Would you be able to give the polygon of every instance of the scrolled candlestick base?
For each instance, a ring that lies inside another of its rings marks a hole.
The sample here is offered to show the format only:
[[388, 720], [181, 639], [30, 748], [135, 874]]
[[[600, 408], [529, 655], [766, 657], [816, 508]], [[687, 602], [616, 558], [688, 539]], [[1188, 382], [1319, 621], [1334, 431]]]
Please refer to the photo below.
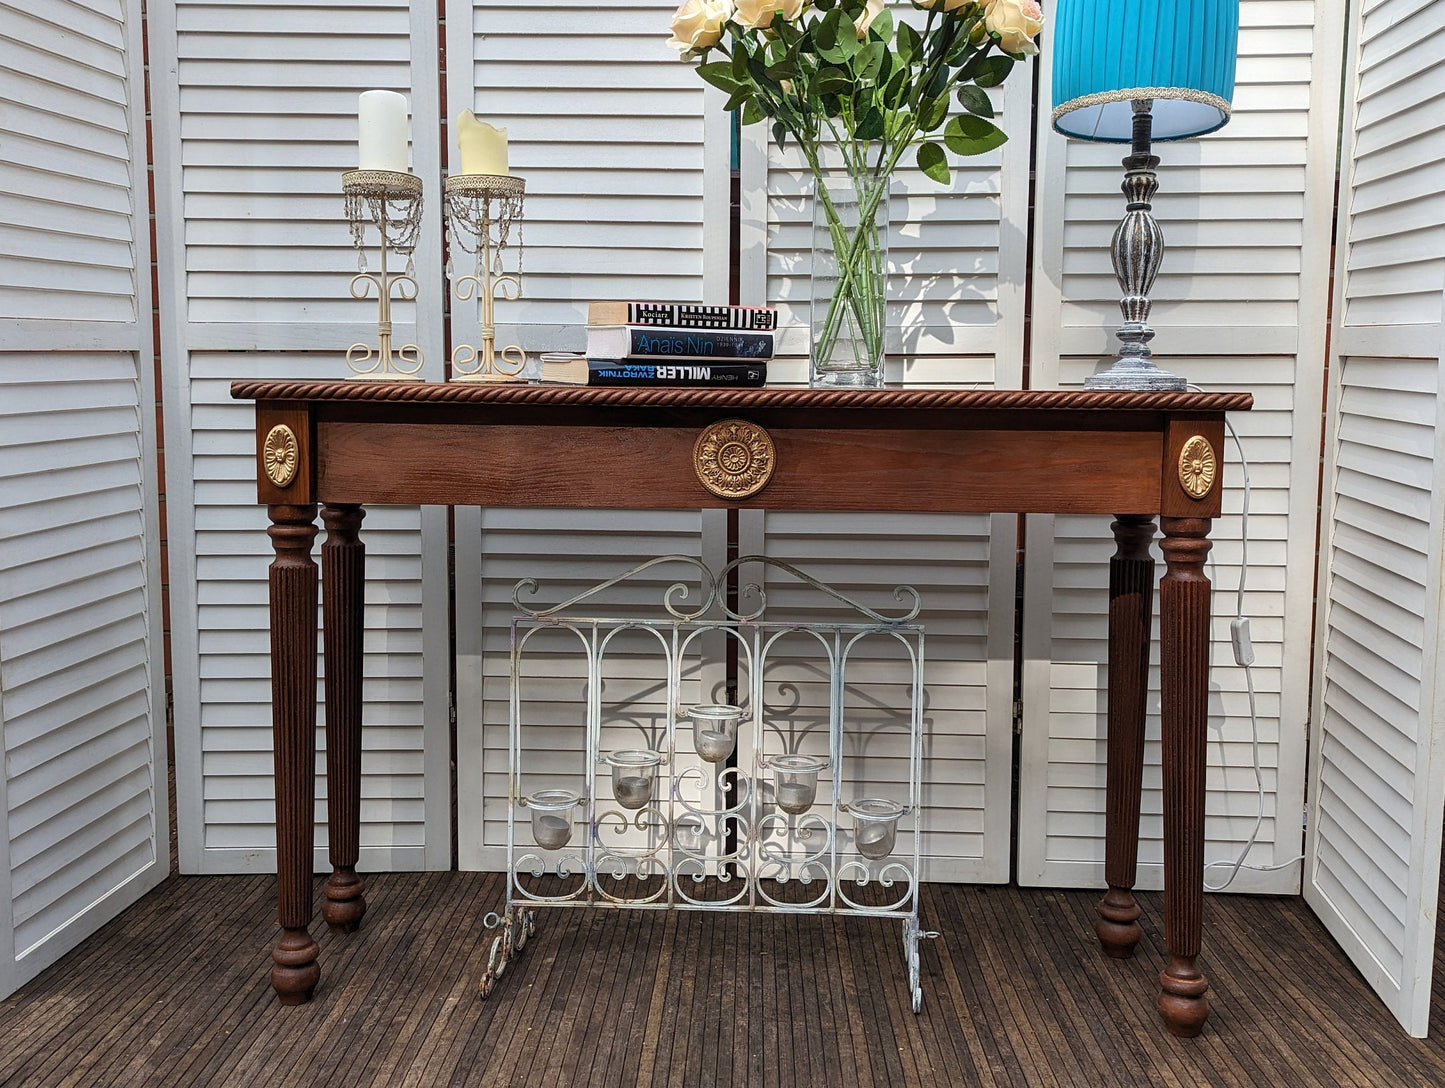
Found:
[[[480, 345], [460, 344], [452, 352], [453, 382], [504, 382], [521, 380], [526, 363], [526, 352], [516, 343], [499, 348], [495, 345], [495, 303], [499, 297], [512, 302], [521, 297], [521, 229], [525, 180], [511, 175], [464, 174], [447, 177], [444, 187], [450, 249], [476, 254], [475, 272], [455, 279], [453, 291], [458, 302], [479, 301]], [[503, 259], [509, 249], [516, 252], [516, 268], [508, 272]], [[511, 234], [516, 225], [515, 242]]]
[[[353, 243], [358, 252], [359, 272], [351, 279], [350, 292], [354, 298], [365, 299], [375, 287], [378, 303], [378, 341], [375, 347], [361, 341], [348, 347], [345, 358], [356, 380], [419, 381], [425, 355], [415, 343], [392, 347], [391, 300], [414, 301], [418, 293], [410, 259], [420, 232], [422, 213], [422, 179], [409, 173], [383, 170], [352, 170], [342, 174], [342, 184]], [[375, 274], [366, 270], [365, 237], [367, 224], [374, 224], [379, 230], [380, 268]], [[408, 259], [405, 274], [390, 273], [388, 256], [394, 250]]]

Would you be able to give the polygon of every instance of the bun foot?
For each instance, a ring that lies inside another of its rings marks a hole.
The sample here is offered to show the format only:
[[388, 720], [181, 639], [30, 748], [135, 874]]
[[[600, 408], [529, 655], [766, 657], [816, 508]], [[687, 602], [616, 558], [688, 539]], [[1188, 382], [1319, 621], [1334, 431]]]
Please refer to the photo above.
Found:
[[317, 962], [318, 946], [305, 928], [299, 929], [285, 929], [272, 952], [273, 965], [270, 975], [272, 985], [282, 1005], [298, 1005], [310, 1000], [320, 977], [320, 967]]
[[321, 912], [330, 930], [337, 933], [354, 933], [358, 928], [367, 908], [364, 896], [365, 883], [352, 869], [338, 869], [331, 874], [323, 888], [324, 901]]
[[1208, 988], [1208, 981], [1192, 963], [1173, 959], [1160, 976], [1161, 991], [1158, 1002], [1159, 1011], [1169, 1032], [1179, 1037], [1193, 1037], [1199, 1035], [1209, 1015], [1209, 1004], [1205, 994]]
[[1113, 958], [1128, 958], [1132, 956], [1141, 937], [1141, 929], [1137, 922], [1142, 912], [1130, 890], [1111, 887], [1096, 907], [1099, 918], [1095, 924], [1095, 933], [1103, 952]]

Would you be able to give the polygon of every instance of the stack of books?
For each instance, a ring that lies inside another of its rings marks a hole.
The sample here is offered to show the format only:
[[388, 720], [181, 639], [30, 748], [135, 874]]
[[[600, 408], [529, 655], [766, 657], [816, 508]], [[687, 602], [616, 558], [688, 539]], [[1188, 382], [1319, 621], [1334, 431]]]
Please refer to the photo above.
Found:
[[766, 383], [767, 361], [773, 356], [777, 311], [771, 307], [640, 301], [600, 301], [589, 304], [586, 355], [547, 353], [542, 356], [542, 381], [584, 385], [693, 386], [762, 386]]

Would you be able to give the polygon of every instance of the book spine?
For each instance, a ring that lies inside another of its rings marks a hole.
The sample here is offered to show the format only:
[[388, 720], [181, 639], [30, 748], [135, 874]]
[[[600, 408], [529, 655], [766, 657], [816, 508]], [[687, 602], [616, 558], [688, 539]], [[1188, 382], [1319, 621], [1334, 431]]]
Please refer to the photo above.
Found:
[[633, 302], [628, 304], [627, 323], [685, 328], [752, 330], [766, 331], [774, 329], [776, 322], [776, 312], [770, 309], [718, 306]]
[[630, 324], [684, 328], [768, 331], [776, 328], [777, 314], [776, 308], [639, 301], [622, 303], [594, 303], [589, 311], [589, 324]]
[[731, 330], [653, 330], [646, 328], [628, 327], [628, 358], [680, 357], [695, 360], [720, 359], [753, 360], [770, 358], [773, 352], [774, 338], [772, 333]]
[[761, 363], [700, 363], [660, 364], [602, 360], [589, 360], [589, 386], [763, 386], [766, 380], [766, 366]]

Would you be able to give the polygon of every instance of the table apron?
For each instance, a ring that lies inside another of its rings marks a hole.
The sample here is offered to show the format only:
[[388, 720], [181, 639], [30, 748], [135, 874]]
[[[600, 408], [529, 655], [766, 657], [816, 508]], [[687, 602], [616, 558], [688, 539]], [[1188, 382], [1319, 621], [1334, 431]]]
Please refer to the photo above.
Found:
[[702, 486], [693, 463], [697, 428], [580, 426], [432, 424], [318, 420], [315, 498], [326, 503], [422, 504], [679, 509], [730, 507], [803, 510], [958, 512], [1152, 513], [1160, 510], [1164, 437], [1157, 431], [998, 429], [852, 429], [770, 428], [777, 464], [765, 489], [742, 501], [721, 500]]

